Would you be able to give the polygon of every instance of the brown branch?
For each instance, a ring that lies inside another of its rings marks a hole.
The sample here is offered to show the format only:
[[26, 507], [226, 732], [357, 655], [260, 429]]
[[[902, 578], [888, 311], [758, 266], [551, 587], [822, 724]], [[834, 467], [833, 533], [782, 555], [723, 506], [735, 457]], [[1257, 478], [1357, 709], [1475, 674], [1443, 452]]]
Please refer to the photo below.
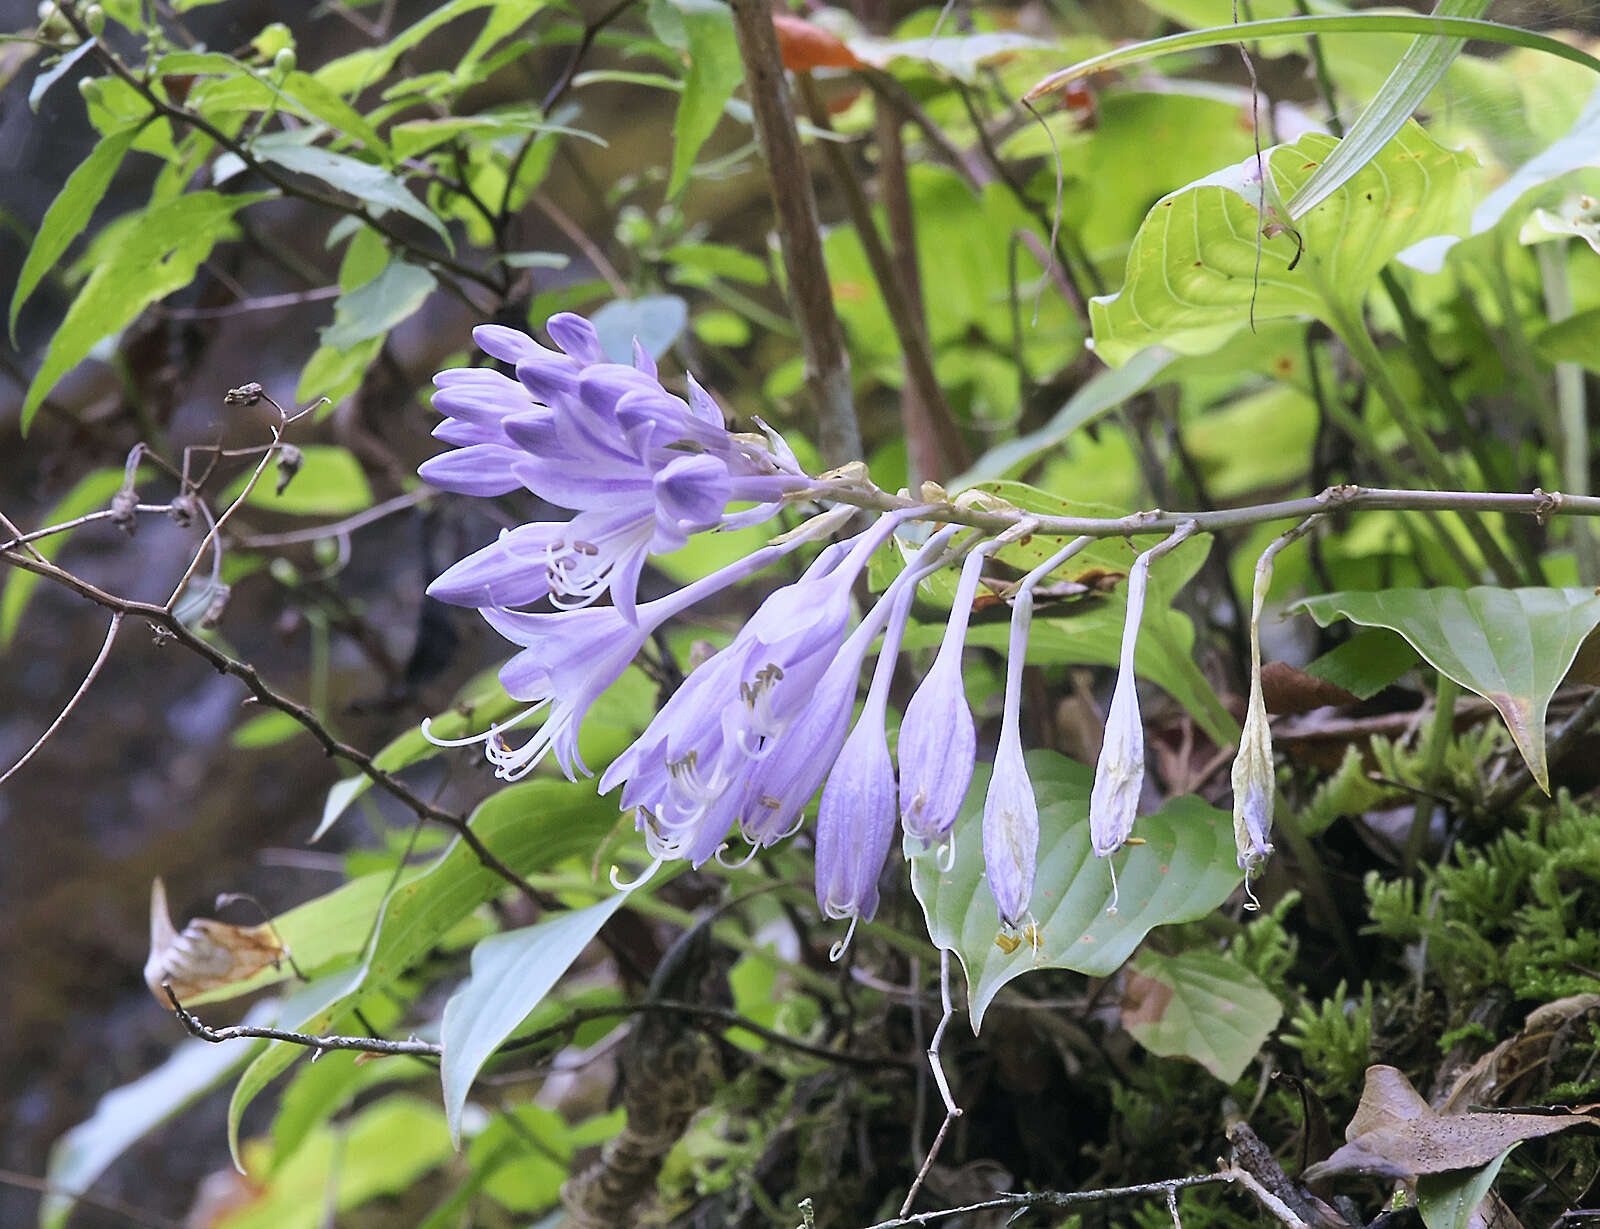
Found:
[[768, 0], [731, 0], [733, 19], [753, 112], [756, 135], [767, 174], [788, 281], [788, 295], [800, 330], [806, 382], [816, 412], [819, 451], [831, 467], [860, 459], [862, 448], [853, 399], [848, 357], [823, 257], [817, 203], [795, 122]]
[[336, 738], [309, 708], [271, 688], [253, 666], [234, 658], [192, 632], [172, 611], [158, 605], [120, 598], [47, 561], [34, 559], [13, 550], [2, 550], [0, 560], [53, 581], [112, 611], [141, 618], [159, 632], [205, 659], [216, 671], [240, 679], [257, 702], [290, 715], [316, 739], [328, 756], [344, 759], [423, 820], [449, 827], [469, 847], [483, 866], [516, 888], [531, 901], [539, 904], [543, 900], [530, 884], [491, 852], [461, 815], [440, 808], [423, 799], [393, 775], [376, 764], [371, 755]]

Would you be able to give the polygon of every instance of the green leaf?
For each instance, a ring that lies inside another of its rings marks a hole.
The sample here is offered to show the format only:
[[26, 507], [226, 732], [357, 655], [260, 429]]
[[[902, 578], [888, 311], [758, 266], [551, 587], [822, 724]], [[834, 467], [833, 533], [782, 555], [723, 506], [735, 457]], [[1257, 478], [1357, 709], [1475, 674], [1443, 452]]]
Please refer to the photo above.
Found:
[[1359, 632], [1345, 643], [1315, 659], [1305, 667], [1306, 673], [1344, 689], [1362, 700], [1369, 699], [1397, 680], [1418, 663], [1418, 654], [1402, 636], [1383, 628], [1369, 628]]
[[895, 40], [885, 40], [857, 37], [847, 40], [850, 48], [861, 60], [880, 68], [906, 60], [922, 66], [935, 68], [957, 80], [969, 84], [976, 83], [985, 67], [994, 63], [1008, 61], [1023, 53], [1040, 54], [1060, 51], [1058, 44], [1013, 31], [985, 31], [972, 34]]
[[315, 75], [324, 85], [341, 94], [354, 94], [384, 77], [398, 58], [443, 25], [476, 10], [488, 7], [495, 8], [489, 23], [497, 33], [504, 33], [525, 21], [544, 7], [545, 0], [449, 0], [379, 47], [363, 49], [338, 58], [318, 69]]
[[1400, 634], [1438, 671], [1491, 702], [1502, 715], [1537, 784], [1548, 794], [1549, 784], [1545, 750], [1545, 724], [1548, 702], [1569, 670], [1585, 638], [1600, 624], [1600, 597], [1591, 589], [1479, 588], [1395, 589], [1373, 592], [1339, 592], [1301, 600], [1293, 609], [1306, 611], [1324, 627], [1340, 616], [1367, 627], [1385, 627]]
[[[482, 904], [508, 890], [504, 879], [483, 867], [471, 849], [458, 837], [434, 862], [402, 880], [382, 907], [373, 939], [359, 965], [310, 984], [284, 1005], [283, 1026], [295, 1031], [325, 1033], [347, 1018], [363, 996], [382, 990], [436, 944], [440, 936]], [[521, 875], [545, 869], [570, 856], [590, 856], [615, 821], [615, 809], [596, 797], [592, 783], [541, 780], [507, 787], [480, 804], [470, 821], [477, 836], [508, 867]], [[242, 1074], [229, 1106], [228, 1135], [235, 1162], [239, 1162], [238, 1129], [243, 1113], [257, 1094], [305, 1051], [288, 1043], [270, 1042]], [[301, 958], [294, 931], [281, 925], [278, 932]], [[369, 912], [352, 928], [357, 942], [373, 915]]]
[[1041, 453], [1057, 446], [1072, 433], [1120, 405], [1150, 385], [1177, 356], [1161, 347], [1152, 347], [1134, 356], [1121, 366], [1100, 371], [1082, 384], [1043, 427], [1003, 443], [989, 450], [967, 471], [946, 486], [953, 493], [1019, 468]]
[[687, 304], [679, 295], [659, 294], [633, 299], [614, 299], [590, 315], [590, 319], [599, 336], [601, 347], [610, 361], [627, 364], [632, 363], [632, 343], [636, 337], [651, 356], [659, 359], [682, 333], [688, 322]]
[[1135, 958], [1129, 970], [1122, 1011], [1122, 1025], [1145, 1049], [1160, 1056], [1190, 1058], [1229, 1085], [1240, 1079], [1282, 1016], [1282, 1004], [1252, 972], [1233, 960], [1211, 952], [1191, 951], [1171, 957], [1147, 950]]
[[743, 77], [742, 66], [729, 8], [719, 0], [669, 0], [681, 19], [687, 42], [688, 71], [674, 124], [674, 146], [667, 195], [676, 197], [686, 185], [699, 150], [717, 126], [724, 109]]
[[1341, 33], [1399, 33], [1429, 35], [1439, 38], [1462, 38], [1525, 47], [1582, 65], [1600, 74], [1600, 61], [1586, 51], [1533, 31], [1489, 21], [1398, 13], [1344, 13], [1293, 17], [1236, 23], [1131, 43], [1075, 63], [1052, 74], [1028, 90], [1027, 99], [1036, 98], [1067, 83], [1114, 69], [1144, 62], [1170, 54], [1286, 36], [1318, 36]]
[[754, 285], [766, 285], [771, 278], [767, 264], [753, 255], [728, 245], [705, 242], [676, 245], [662, 254], [662, 259], [711, 275]]
[[1600, 345], [1595, 340], [1600, 337], [1600, 308], [1595, 308], [1569, 317], [1540, 331], [1532, 340], [1540, 357], [1551, 363], [1566, 362], [1578, 363], [1591, 371], [1600, 373]]
[[419, 310], [438, 282], [432, 273], [415, 265], [398, 260], [390, 263], [375, 277], [340, 297], [335, 304], [335, 321], [322, 334], [322, 344], [338, 349], [347, 349], [367, 340], [384, 336], [393, 328]]
[[485, 1062], [539, 1004], [629, 895], [618, 890], [592, 906], [554, 915], [528, 927], [491, 936], [479, 942], [472, 951], [470, 978], [450, 997], [443, 1014], [441, 1041], [445, 1051], [441, 1066], [444, 1105], [453, 1142], [460, 1147], [462, 1111], [473, 1081]]
[[1119, 892], [1117, 910], [1110, 913], [1113, 889], [1108, 861], [1092, 855], [1087, 806], [1093, 777], [1089, 768], [1047, 751], [1034, 751], [1026, 757], [1039, 805], [1040, 843], [1031, 913], [1038, 926], [1037, 951], [1027, 939], [1009, 955], [995, 943], [998, 930], [996, 907], [985, 877], [981, 843], [982, 810], [991, 769], [980, 764], [954, 829], [956, 855], [950, 871], [941, 871], [939, 850], [915, 851], [916, 840], [905, 842], [914, 888], [935, 946], [955, 951], [967, 975], [969, 1011], [975, 1033], [1000, 987], [1033, 968], [1061, 967], [1100, 977], [1115, 972], [1154, 926], [1198, 919], [1220, 905], [1239, 884], [1230, 816], [1192, 796], [1170, 800], [1155, 814], [1138, 819], [1134, 833], [1148, 842], [1114, 854]]
[[90, 219], [142, 125], [136, 125], [115, 132], [101, 139], [83, 162], [74, 168], [44, 216], [17, 281], [11, 300], [8, 326], [14, 346], [16, 339], [15, 327], [20, 309], [48, 270], [56, 266], [72, 241], [86, 232]]
[[1419, 1175], [1417, 1181], [1417, 1206], [1427, 1229], [1471, 1229], [1474, 1214], [1489, 1192], [1502, 1166], [1516, 1145], [1514, 1144], [1493, 1160], [1478, 1168]]
[[441, 220], [408, 190], [404, 183], [382, 167], [351, 156], [304, 143], [303, 135], [296, 133], [275, 133], [257, 138], [251, 145], [251, 153], [260, 160], [272, 163], [290, 172], [316, 178], [338, 190], [363, 201], [379, 213], [394, 210], [427, 225], [450, 249], [451, 239]]
[[[336, 445], [308, 444], [299, 447], [304, 461], [281, 495], [277, 491], [277, 466], [270, 466], [245, 499], [248, 506], [296, 516], [345, 515], [363, 510], [372, 504], [373, 496], [360, 462], [348, 448]], [[224, 490], [219, 502], [226, 507], [237, 499], [250, 477], [243, 473]]]
[[337, 1127], [318, 1127], [290, 1161], [275, 1172], [260, 1196], [226, 1218], [229, 1229], [316, 1229], [332, 1221], [331, 1212], [351, 1210], [379, 1196], [399, 1193], [450, 1157], [450, 1142], [435, 1106], [416, 1097], [392, 1095], [370, 1105]]
[[278, 745], [305, 729], [293, 716], [279, 710], [271, 710], [254, 716], [234, 730], [230, 738], [230, 744], [237, 749], [260, 749]]
[[[360, 142], [381, 157], [387, 156], [388, 145], [367, 120], [336, 93], [315, 77], [299, 70], [287, 75], [276, 89], [310, 115], [334, 129]], [[404, 156], [396, 148], [395, 157]]]
[[[42, 518], [44, 525], [59, 524], [106, 507], [125, 479], [124, 469], [119, 466], [95, 470], [86, 475], [56, 504], [47, 511]], [[13, 639], [28, 602], [42, 578], [34, 573], [13, 567], [0, 585], [0, 649], [8, 647]], [[66, 545], [71, 534], [64, 533], [36, 540], [32, 546], [48, 560], [53, 560]], [[149, 479], [148, 469], [139, 471], [136, 481]]]
[[[43, 1198], [39, 1212], [39, 1229], [58, 1229], [66, 1224], [79, 1196], [130, 1146], [204, 1095], [245, 1062], [250, 1047], [191, 1040], [181, 1041], [158, 1068], [102, 1097], [91, 1116], [59, 1138], [51, 1148], [45, 1176], [54, 1189]], [[277, 1007], [275, 1000], [255, 1005], [243, 1022], [255, 1026], [269, 1025]]]
[[40, 404], [63, 376], [84, 359], [98, 341], [130, 324], [148, 305], [189, 284], [217, 240], [232, 233], [232, 216], [241, 208], [274, 195], [270, 193], [226, 195], [201, 190], [150, 206], [119, 231], [116, 244], [106, 251], [74, 301], [49, 344], [45, 359], [29, 386], [22, 412], [22, 426], [25, 433]]
[[[1412, 121], [1372, 160], [1297, 224], [1297, 234], [1258, 235], [1257, 189], [1243, 181], [1254, 159], [1166, 196], [1149, 213], [1134, 240], [1120, 292], [1091, 301], [1095, 349], [1106, 362], [1118, 366], [1147, 345], [1161, 344], [1191, 355], [1212, 350], [1252, 317], [1260, 321], [1285, 316], [1312, 316], [1337, 325], [1353, 315], [1381, 268], [1398, 252], [1422, 237], [1458, 227], [1464, 221], [1467, 154], [1444, 149]], [[1272, 180], [1267, 200], [1290, 197], [1337, 145], [1327, 134], [1309, 133], [1293, 144], [1277, 147], [1266, 157]]]
[[[1519, 217], [1522, 211], [1515, 207], [1533, 197], [1553, 181], [1574, 171], [1600, 166], [1600, 86], [1596, 86], [1583, 110], [1568, 132], [1519, 167], [1472, 211], [1467, 237], [1479, 235], [1493, 229], [1508, 217]], [[1401, 261], [1423, 272], [1438, 272], [1443, 268], [1446, 255], [1460, 240], [1455, 235], [1433, 237], [1415, 245], [1400, 254]]]
[[[1376, 156], [1407, 122], [1440, 80], [1465, 43], [1465, 39], [1416, 38], [1378, 92], [1330, 153], [1287, 202], [1288, 217], [1298, 219], [1330, 196]], [[1481, 17], [1490, 0], [1440, 0], [1434, 15], [1442, 17]]]

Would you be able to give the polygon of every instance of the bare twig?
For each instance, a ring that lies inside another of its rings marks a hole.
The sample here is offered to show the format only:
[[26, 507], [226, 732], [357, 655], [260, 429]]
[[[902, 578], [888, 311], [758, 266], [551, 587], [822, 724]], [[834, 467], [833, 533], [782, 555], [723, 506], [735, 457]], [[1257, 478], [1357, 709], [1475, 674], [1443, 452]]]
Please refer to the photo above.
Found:
[[940, 996], [942, 1015], [931, 1039], [926, 1054], [946, 1111], [945, 1116], [899, 1211], [902, 1217], [909, 1213], [916, 1196], [927, 1175], [952, 1124], [963, 1112], [954, 1099], [940, 1059], [940, 1049], [943, 1037], [954, 1015], [950, 985], [950, 949], [940, 948]]
[[234, 539], [237, 545], [248, 550], [296, 544], [343, 536], [424, 502], [439, 493], [433, 488], [422, 483], [417, 488], [373, 506], [347, 518], [330, 524], [272, 534], [249, 535]]
[[204, 320], [225, 318], [260, 311], [268, 311], [336, 297], [344, 292], [337, 284], [300, 291], [246, 298], [230, 303], [214, 307], [168, 308], [157, 306], [157, 313], [171, 320]]
[[800, 331], [808, 387], [818, 419], [818, 446], [828, 465], [841, 465], [861, 457], [860, 434], [855, 412], [847, 354], [822, 253], [819, 216], [809, 169], [804, 159], [788, 93], [770, 8], [766, 0], [732, 0], [731, 7], [759, 144], [778, 221], [778, 232], [788, 278], [788, 291]]
[[0, 775], [1, 785], [31, 760], [68, 717], [90, 688], [108, 657], [123, 617], [122, 612], [113, 612], [109, 627], [99, 652], [80, 685], [56, 718], [29, 749], [8, 769]]
[[443, 1046], [413, 1038], [402, 1041], [387, 1040], [373, 1037], [335, 1035], [317, 1036], [268, 1027], [245, 1025], [230, 1026], [218, 1029], [207, 1026], [185, 1008], [175, 994], [169, 982], [161, 984], [179, 1020], [191, 1035], [211, 1043], [219, 1043], [239, 1039], [263, 1039], [280, 1041], [303, 1046], [321, 1052], [340, 1050], [357, 1051], [389, 1056], [420, 1056], [443, 1057]]
[[310, 733], [329, 756], [344, 759], [422, 819], [451, 828], [472, 851], [481, 864], [537, 903], [542, 900], [529, 883], [494, 855], [461, 816], [427, 802], [389, 772], [377, 765], [369, 754], [336, 738], [311, 709], [271, 688], [252, 665], [236, 659], [194, 633], [174, 613], [163, 606], [120, 598], [45, 560], [31, 558], [14, 550], [0, 550], [0, 560], [58, 583], [109, 610], [137, 617], [204, 659], [218, 671], [240, 679], [257, 702], [288, 714]]

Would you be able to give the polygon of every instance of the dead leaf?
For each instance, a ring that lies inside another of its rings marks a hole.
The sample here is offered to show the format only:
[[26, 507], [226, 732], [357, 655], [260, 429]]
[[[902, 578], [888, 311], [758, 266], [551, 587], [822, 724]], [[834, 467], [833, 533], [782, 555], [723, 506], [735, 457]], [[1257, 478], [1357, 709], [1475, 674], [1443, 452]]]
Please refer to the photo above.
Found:
[[1360, 1104], [1346, 1131], [1347, 1143], [1325, 1161], [1308, 1168], [1304, 1176], [1309, 1182], [1334, 1174], [1352, 1173], [1400, 1179], [1485, 1165], [1517, 1142], [1564, 1131], [1576, 1126], [1600, 1127], [1600, 1120], [1588, 1106], [1552, 1114], [1498, 1113], [1436, 1114], [1397, 1068], [1380, 1065], [1368, 1068]]
[[1461, 1113], [1471, 1104], [1490, 1104], [1504, 1100], [1506, 1090], [1546, 1062], [1553, 1046], [1559, 1043], [1566, 1027], [1588, 1013], [1600, 1009], [1600, 994], [1589, 993], [1571, 996], [1541, 1005], [1529, 1013], [1519, 1035], [1501, 1042], [1456, 1076], [1440, 1106], [1442, 1114]]
[[789, 71], [808, 71], [818, 68], [864, 68], [864, 64], [848, 46], [834, 34], [799, 17], [775, 12], [773, 18], [783, 64]]
[[191, 920], [180, 933], [172, 925], [163, 880], [158, 877], [153, 881], [150, 920], [150, 954], [144, 968], [145, 982], [160, 1003], [169, 1004], [162, 985], [168, 982], [181, 1002], [210, 990], [248, 979], [268, 966], [275, 966], [289, 953], [269, 923], [248, 928], [202, 918]]
[[1269, 662], [1262, 667], [1261, 679], [1265, 702], [1268, 712], [1279, 715], [1300, 715], [1325, 706], [1347, 706], [1357, 703], [1357, 697], [1343, 688], [1281, 662]]

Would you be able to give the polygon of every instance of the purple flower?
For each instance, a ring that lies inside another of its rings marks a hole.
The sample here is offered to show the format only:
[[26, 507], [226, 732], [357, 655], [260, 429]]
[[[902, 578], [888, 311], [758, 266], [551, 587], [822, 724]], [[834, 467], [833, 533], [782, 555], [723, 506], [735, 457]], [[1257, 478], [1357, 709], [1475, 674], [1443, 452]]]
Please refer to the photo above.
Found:
[[[525, 605], [548, 597], [559, 607], [588, 605], [608, 592], [626, 620], [633, 621], [638, 578], [647, 556], [677, 550], [695, 533], [724, 524], [730, 502], [755, 502], [762, 520], [775, 515], [784, 497], [810, 485], [785, 449], [781, 454], [726, 430], [714, 401], [691, 379], [687, 401], [661, 387], [652, 361], [637, 347], [634, 366], [606, 362], [593, 327], [580, 317], [563, 313], [546, 325], [562, 350], [549, 350], [525, 335], [500, 326], [480, 326], [473, 335], [485, 352], [515, 366], [517, 379], [477, 368], [440, 372], [434, 406], [447, 418], [434, 433], [455, 449], [423, 463], [421, 475], [444, 490], [493, 497], [522, 488], [577, 514], [564, 524], [524, 526], [476, 552], [441, 575], [429, 592], [445, 601], [482, 607]], [[754, 523], [748, 511], [734, 514], [740, 524]]]
[[975, 726], [962, 683], [961, 660], [970, 612], [984, 561], [996, 544], [991, 542], [973, 551], [965, 561], [941, 645], [934, 662], [906, 707], [899, 734], [898, 751], [900, 769], [899, 806], [902, 826], [906, 834], [931, 844], [946, 840], [964, 799], [974, 771], [976, 750]]

